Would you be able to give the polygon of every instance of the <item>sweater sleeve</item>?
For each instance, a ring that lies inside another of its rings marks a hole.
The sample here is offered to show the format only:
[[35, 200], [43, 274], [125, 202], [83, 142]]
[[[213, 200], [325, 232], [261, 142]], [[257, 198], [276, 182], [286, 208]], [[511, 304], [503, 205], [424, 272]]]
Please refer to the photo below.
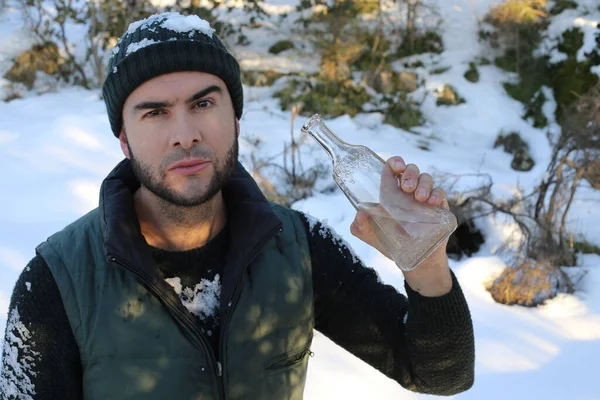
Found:
[[473, 385], [475, 356], [473, 327], [468, 305], [455, 276], [452, 272], [453, 286], [450, 292], [440, 297], [425, 297], [414, 291], [405, 283], [407, 298], [393, 287], [382, 283], [374, 270], [365, 266], [352, 252], [347, 244], [329, 228], [309, 217], [304, 216], [305, 227], [309, 233], [309, 241], [313, 272], [313, 282], [315, 301], [315, 328], [337, 344], [411, 391], [439, 395], [451, 395], [468, 390]]
[[78, 348], [67, 317], [57, 285], [43, 258], [37, 256], [31, 260], [18, 279], [14, 288], [10, 303], [3, 347], [3, 354], [0, 372], [0, 400], [24, 399], [65, 400], [79, 400], [83, 399], [82, 388], [82, 370]]

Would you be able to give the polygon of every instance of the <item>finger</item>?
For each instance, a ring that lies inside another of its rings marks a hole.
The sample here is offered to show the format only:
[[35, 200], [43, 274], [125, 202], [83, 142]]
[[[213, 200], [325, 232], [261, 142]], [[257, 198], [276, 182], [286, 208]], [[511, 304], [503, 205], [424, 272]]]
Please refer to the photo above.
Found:
[[444, 189], [437, 187], [439, 188], [434, 188], [431, 192], [427, 202], [429, 204], [437, 206], [442, 206], [445, 204], [447, 206], [446, 194]]
[[429, 173], [424, 173], [419, 176], [417, 188], [415, 192], [415, 198], [420, 201], [426, 201], [429, 197], [433, 189], [433, 178]]
[[416, 190], [419, 177], [420, 173], [419, 168], [414, 164], [408, 164], [404, 173], [402, 174], [401, 185], [402, 188], [405, 192], [412, 193]]
[[396, 156], [392, 157], [387, 160], [387, 164], [391, 167], [394, 172], [395, 173], [399, 175], [399, 174], [403, 173], [406, 169], [406, 164], [403, 158], [399, 156]]

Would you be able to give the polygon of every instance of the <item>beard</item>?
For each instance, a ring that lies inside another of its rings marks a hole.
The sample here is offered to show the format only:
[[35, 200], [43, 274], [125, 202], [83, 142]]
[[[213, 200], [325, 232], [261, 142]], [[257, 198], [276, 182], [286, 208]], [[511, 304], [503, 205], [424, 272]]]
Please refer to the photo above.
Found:
[[[135, 156], [128, 141], [127, 145], [134, 174], [143, 186], [156, 196], [166, 202], [179, 207], [194, 207], [199, 206], [207, 202], [220, 192], [229, 181], [235, 170], [237, 163], [239, 150], [238, 129], [236, 124], [234, 142], [224, 158], [217, 159], [213, 150], [200, 147], [193, 147], [189, 149], [180, 149], [170, 154], [163, 160], [156, 173], [151, 166], [146, 164]], [[204, 190], [200, 189], [191, 195], [186, 195], [171, 188], [166, 183], [167, 167], [186, 158], [199, 158], [212, 161], [213, 167], [213, 174], [210, 181]]]

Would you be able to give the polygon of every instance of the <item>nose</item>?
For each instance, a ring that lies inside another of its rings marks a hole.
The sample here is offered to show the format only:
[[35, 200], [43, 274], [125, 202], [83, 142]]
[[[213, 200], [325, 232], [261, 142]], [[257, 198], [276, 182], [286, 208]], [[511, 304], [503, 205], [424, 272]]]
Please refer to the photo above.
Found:
[[173, 119], [173, 124], [171, 127], [171, 145], [174, 147], [181, 147], [187, 149], [199, 143], [203, 140], [203, 136], [201, 130], [191, 117], [185, 115], [179, 115]]

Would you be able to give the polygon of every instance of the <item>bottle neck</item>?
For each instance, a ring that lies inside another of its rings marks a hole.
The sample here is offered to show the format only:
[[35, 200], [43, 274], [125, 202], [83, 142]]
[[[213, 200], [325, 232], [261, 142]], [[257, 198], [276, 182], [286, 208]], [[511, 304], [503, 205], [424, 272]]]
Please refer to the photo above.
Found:
[[321, 145], [330, 156], [334, 164], [334, 165], [347, 155], [350, 145], [343, 141], [327, 128], [319, 116], [313, 116], [301, 129], [309, 134]]

